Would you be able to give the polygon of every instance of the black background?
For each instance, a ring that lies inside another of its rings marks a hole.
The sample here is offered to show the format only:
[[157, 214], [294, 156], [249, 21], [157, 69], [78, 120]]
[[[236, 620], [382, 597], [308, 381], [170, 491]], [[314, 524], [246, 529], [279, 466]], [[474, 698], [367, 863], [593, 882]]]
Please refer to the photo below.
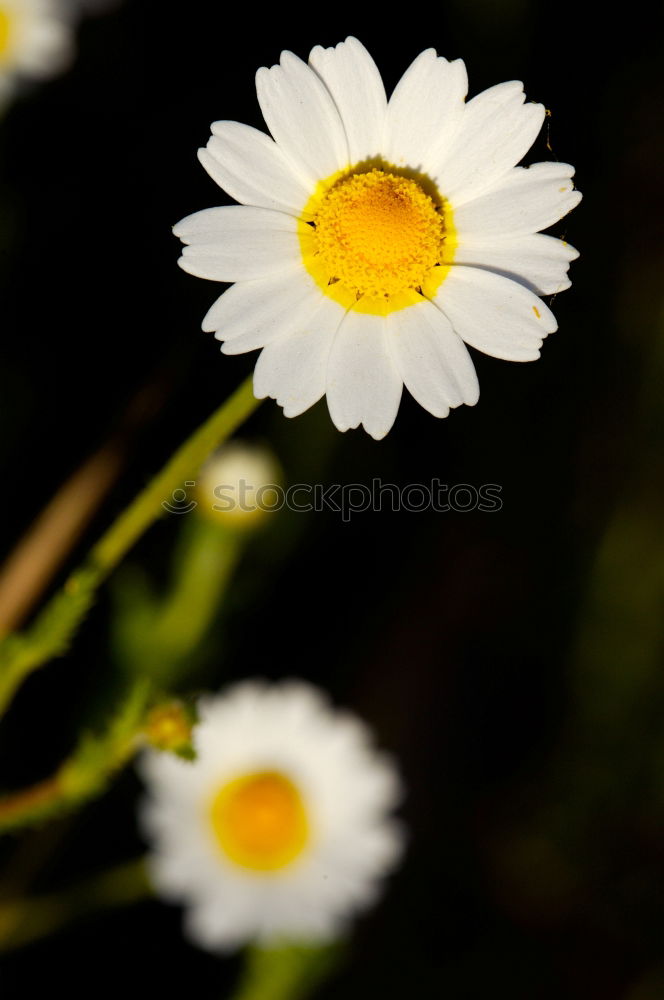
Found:
[[[216, 687], [233, 678], [299, 676], [315, 681], [371, 722], [380, 743], [399, 759], [409, 794], [401, 812], [410, 831], [409, 855], [378, 909], [359, 922], [344, 966], [320, 997], [433, 996], [654, 1000], [663, 995], [664, 820], [661, 774], [663, 684], [657, 672], [635, 679], [627, 658], [621, 680], [647, 710], [604, 716], [592, 710], [605, 688], [600, 654], [585, 673], [582, 643], [599, 551], [624, 505], [659, 522], [661, 393], [651, 392], [662, 334], [661, 34], [653, 16], [636, 3], [614, 20], [605, 9], [519, 1], [497, 4], [468, 0], [430, 7], [278, 8], [129, 0], [116, 10], [80, 25], [78, 58], [70, 74], [21, 96], [0, 127], [2, 335], [0, 448], [5, 470], [0, 545], [8, 551], [57, 487], [108, 434], [140, 387], [151, 386], [154, 410], [133, 445], [125, 474], [88, 535], [92, 541], [184, 438], [251, 370], [256, 356], [225, 357], [199, 324], [219, 287], [180, 272], [171, 226], [183, 216], [226, 200], [195, 159], [214, 119], [235, 119], [263, 128], [253, 83], [256, 67], [276, 62], [283, 47], [302, 55], [354, 33], [369, 47], [390, 90], [413, 58], [426, 46], [467, 63], [472, 93], [513, 77], [552, 112], [528, 158], [573, 161], [585, 201], [553, 230], [581, 250], [570, 289], [553, 303], [559, 326], [535, 364], [515, 365], [475, 354], [481, 401], [439, 422], [404, 397], [394, 430], [379, 444], [360, 431], [339, 435], [323, 403], [291, 422], [268, 400], [243, 432], [275, 447], [290, 482], [495, 483], [502, 487], [503, 509], [497, 513], [364, 512], [344, 522], [334, 513], [286, 515], [254, 544], [239, 572], [219, 633], [218, 652], [194, 685]], [[97, 917], [3, 959], [3, 997], [29, 997], [56, 985], [81, 998], [102, 986], [133, 994], [225, 996], [237, 969], [183, 943], [178, 910], [154, 903]], [[0, 735], [4, 786], [13, 788], [46, 776], [70, 750], [78, 729], [97, 714], [113, 684], [107, 637], [108, 601], [103, 595], [71, 654], [26, 683]], [[27, 848], [11, 838], [4, 853], [45, 851], [35, 889], [53, 891], [141, 851], [134, 810], [139, 782], [129, 773], [76, 820], [30, 835]], [[642, 577], [630, 558], [611, 603], [635, 649], [657, 626], [659, 610], [651, 601], [648, 622], [624, 612]], [[178, 525], [175, 518], [160, 521], [131, 556], [161, 572]], [[613, 781], [614, 761], [628, 761]]]

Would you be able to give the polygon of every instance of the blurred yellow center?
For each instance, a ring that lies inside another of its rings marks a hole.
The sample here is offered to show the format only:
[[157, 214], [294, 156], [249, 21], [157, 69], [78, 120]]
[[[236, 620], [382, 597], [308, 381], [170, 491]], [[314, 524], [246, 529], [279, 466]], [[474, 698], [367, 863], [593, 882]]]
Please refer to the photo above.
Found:
[[10, 14], [4, 7], [0, 6], [0, 61], [9, 51], [11, 42], [12, 28], [12, 18]]
[[434, 294], [447, 271], [445, 265], [451, 263], [453, 236], [451, 212], [448, 205], [439, 198], [432, 183], [425, 178], [416, 179], [382, 163], [367, 169], [358, 168], [336, 180], [330, 178], [306, 205], [300, 229], [300, 240], [305, 265], [324, 292], [346, 307], [379, 314], [403, 308]]
[[214, 798], [211, 811], [214, 832], [223, 851], [232, 861], [244, 867], [258, 871], [274, 871], [289, 865], [301, 852], [308, 841], [309, 827], [305, 808], [299, 790], [288, 778], [277, 772], [266, 771], [242, 776], [222, 786]]

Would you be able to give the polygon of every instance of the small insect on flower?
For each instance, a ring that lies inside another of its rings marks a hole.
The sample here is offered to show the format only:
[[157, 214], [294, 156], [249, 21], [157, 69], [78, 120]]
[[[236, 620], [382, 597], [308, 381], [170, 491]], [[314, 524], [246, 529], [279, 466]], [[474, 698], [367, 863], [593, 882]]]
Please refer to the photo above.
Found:
[[366, 49], [352, 36], [333, 49], [313, 48], [307, 65], [290, 52], [282, 53], [280, 65], [258, 70], [256, 84], [261, 111], [273, 137], [231, 120], [212, 124], [212, 138], [198, 156], [213, 179], [241, 205], [203, 210], [181, 221], [173, 231], [187, 245], [179, 262], [186, 271], [203, 278], [236, 283], [217, 300], [203, 320], [203, 330], [214, 332], [228, 355], [263, 348], [254, 373], [254, 394], [274, 397], [290, 418], [301, 413], [326, 394], [332, 420], [340, 431], [361, 425], [378, 440], [394, 423], [404, 385], [424, 408], [439, 418], [461, 403], [475, 404], [480, 390], [466, 344], [497, 358], [524, 362], [538, 358], [543, 338], [556, 329], [555, 317], [537, 295], [557, 293], [570, 286], [565, 273], [578, 252], [562, 241], [539, 233], [574, 208], [582, 196], [572, 186], [573, 167], [563, 163], [537, 163], [528, 168], [516, 166], [535, 140], [546, 114], [542, 104], [526, 103], [521, 82], [495, 85], [466, 103], [467, 77], [463, 61], [449, 62], [430, 48], [415, 58], [388, 101], [378, 69]]
[[0, 0], [0, 102], [9, 96], [20, 78], [43, 79], [62, 71], [67, 65], [72, 55], [72, 28], [63, 14], [63, 7], [54, 0]]
[[246, 681], [222, 695], [202, 699], [193, 740], [197, 758], [190, 763], [168, 754], [147, 750], [140, 766], [149, 793], [141, 817], [151, 848], [149, 863], [157, 893], [186, 907], [185, 927], [192, 941], [209, 950], [228, 951], [251, 941], [303, 943], [334, 939], [345, 929], [350, 917], [376, 900], [384, 876], [395, 866], [402, 849], [402, 831], [390, 814], [401, 795], [394, 766], [373, 748], [368, 730], [357, 718], [333, 711], [319, 691], [298, 681], [271, 685]]

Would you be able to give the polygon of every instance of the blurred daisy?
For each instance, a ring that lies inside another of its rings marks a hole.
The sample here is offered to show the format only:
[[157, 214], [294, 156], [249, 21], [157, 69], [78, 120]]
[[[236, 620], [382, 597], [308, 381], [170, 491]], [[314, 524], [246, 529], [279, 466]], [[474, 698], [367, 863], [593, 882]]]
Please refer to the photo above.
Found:
[[198, 758], [192, 763], [150, 750], [141, 765], [149, 793], [142, 818], [151, 843], [150, 868], [157, 891], [168, 899], [185, 904], [188, 936], [203, 947], [224, 952], [251, 941], [318, 941], [337, 937], [353, 914], [375, 900], [383, 877], [394, 865], [401, 851], [401, 832], [389, 815], [400, 793], [393, 767], [372, 748], [368, 731], [358, 719], [333, 711], [316, 689], [295, 681], [272, 686], [250, 681], [202, 701], [194, 741]]
[[281, 470], [273, 453], [268, 448], [235, 439], [220, 449], [210, 458], [201, 471], [197, 485], [197, 495], [200, 500], [198, 508], [199, 513], [219, 523], [220, 519], [228, 527], [250, 530], [263, 520], [264, 515], [280, 505], [279, 487], [282, 477]]
[[181, 221], [174, 231], [187, 246], [179, 263], [187, 272], [212, 280], [237, 283], [212, 306], [202, 325], [224, 342], [223, 352], [235, 354], [262, 348], [253, 379], [257, 397], [274, 396], [288, 417], [298, 415], [326, 394], [332, 420], [341, 431], [362, 424], [374, 438], [383, 438], [394, 422], [404, 384], [424, 409], [441, 418], [460, 403], [474, 404], [480, 395], [474, 367], [464, 343], [493, 356], [518, 361], [537, 359], [543, 338], [556, 329], [556, 320], [538, 295], [557, 293], [570, 286], [565, 273], [578, 252], [562, 241], [537, 233], [565, 215], [581, 198], [572, 185], [573, 167], [563, 163], [538, 163], [527, 169], [515, 166], [534, 142], [546, 113], [541, 104], [526, 103], [521, 82], [499, 83], [466, 103], [467, 77], [463, 61], [448, 62], [431, 48], [421, 53], [402, 77], [388, 103], [377, 65], [359, 41], [351, 37], [333, 49], [313, 48], [307, 65], [290, 52], [282, 53], [280, 65], [257, 71], [257, 97], [272, 137], [230, 120], [212, 124], [212, 138], [198, 157], [215, 181], [242, 205], [203, 210]]
[[73, 48], [72, 29], [63, 13], [64, 8], [55, 0], [0, 0], [0, 101], [10, 95], [19, 78], [43, 79], [54, 75], [66, 68], [71, 58]]

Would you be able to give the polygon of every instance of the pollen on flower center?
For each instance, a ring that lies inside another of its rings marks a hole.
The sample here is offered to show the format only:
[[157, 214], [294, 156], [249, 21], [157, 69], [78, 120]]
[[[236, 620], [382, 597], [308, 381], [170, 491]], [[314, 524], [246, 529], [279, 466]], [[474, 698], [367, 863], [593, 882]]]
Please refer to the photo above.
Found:
[[308, 841], [309, 825], [303, 800], [297, 787], [286, 777], [278, 772], [265, 771], [242, 776], [223, 785], [213, 799], [211, 816], [214, 833], [223, 852], [238, 865], [258, 871], [273, 871], [288, 866], [300, 853]]
[[318, 254], [331, 276], [357, 295], [389, 297], [422, 286], [430, 269], [439, 263], [445, 230], [443, 215], [432, 199], [415, 180], [379, 169], [355, 173], [331, 187], [321, 202], [313, 219]]
[[0, 60], [7, 55], [11, 45], [12, 27], [12, 23], [13, 19], [10, 13], [2, 7], [0, 7]]

